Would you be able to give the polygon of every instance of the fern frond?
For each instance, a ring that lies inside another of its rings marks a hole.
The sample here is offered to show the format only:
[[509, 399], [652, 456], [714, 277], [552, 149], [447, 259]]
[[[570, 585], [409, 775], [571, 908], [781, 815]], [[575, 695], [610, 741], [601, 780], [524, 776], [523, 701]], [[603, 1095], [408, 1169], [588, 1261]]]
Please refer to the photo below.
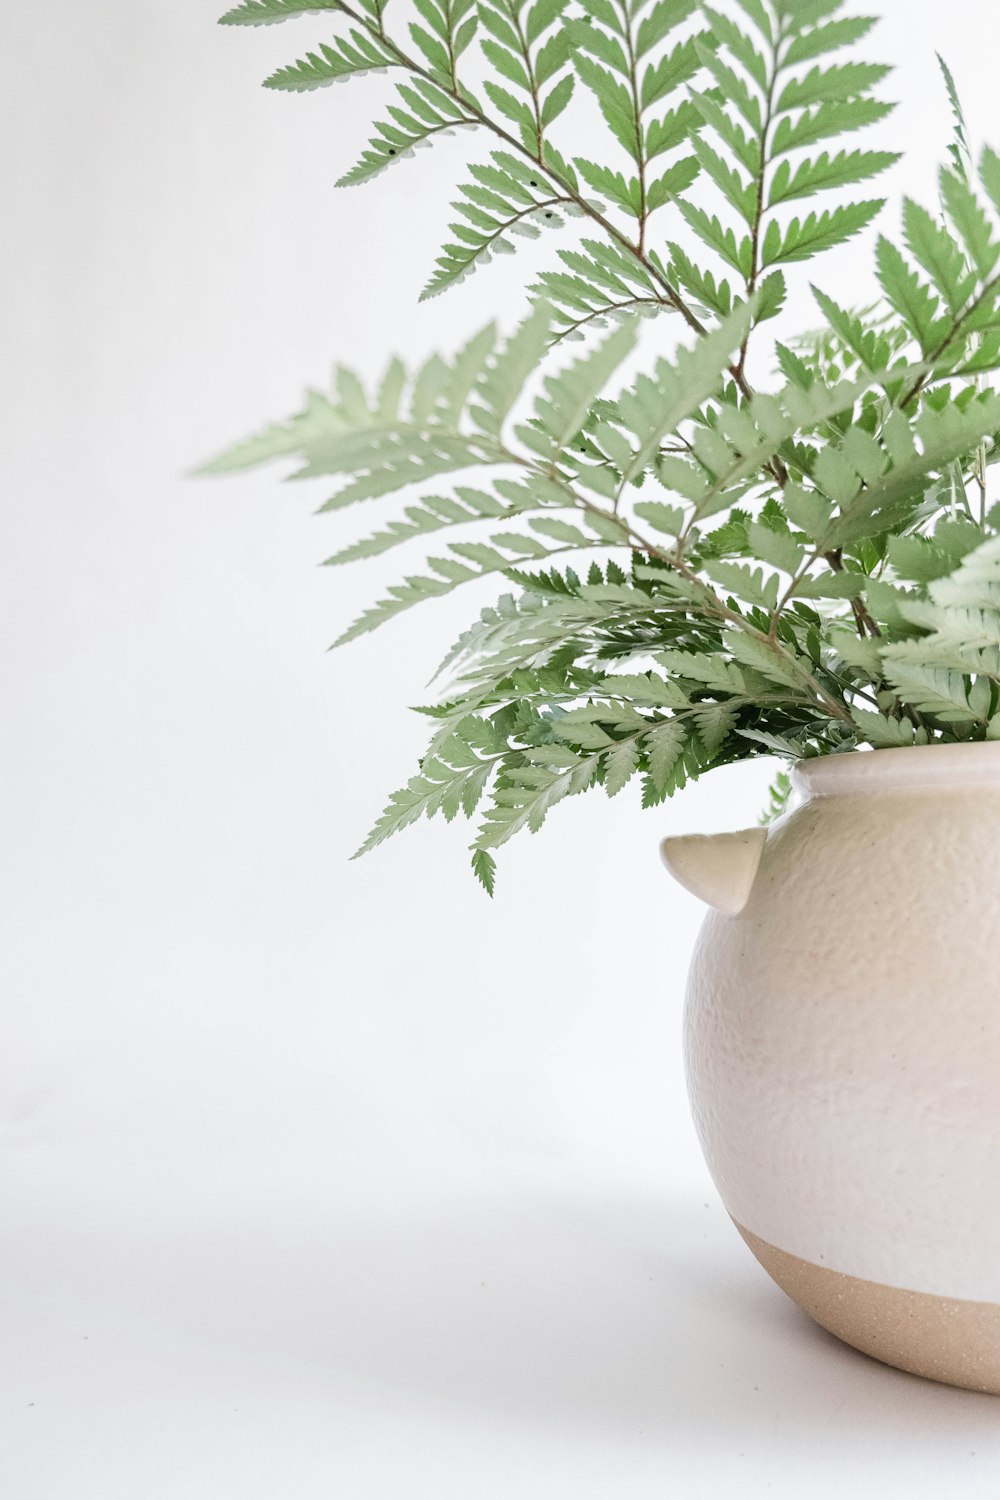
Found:
[[825, 151], [813, 159], [803, 161], [793, 170], [786, 158], [779, 163], [770, 184], [768, 203], [769, 207], [814, 195], [819, 192], [864, 181], [885, 171], [900, 159], [900, 153], [875, 151], [843, 151], [832, 156]]
[[389, 106], [390, 120], [374, 125], [375, 133], [356, 165], [338, 179], [337, 187], [356, 185], [370, 180], [396, 161], [411, 157], [415, 150], [427, 145], [439, 135], [446, 135], [461, 127], [475, 127], [478, 122], [438, 88], [427, 80], [416, 78], [411, 84], [398, 84], [398, 95], [406, 109], [399, 105]]
[[617, 414], [634, 439], [633, 451], [621, 474], [622, 485], [630, 483], [647, 469], [662, 442], [719, 390], [732, 357], [741, 344], [749, 327], [753, 309], [751, 304], [743, 304], [713, 332], [704, 336], [691, 348], [678, 350], [672, 360], [659, 359], [652, 376], [641, 376], [616, 402]]
[[898, 314], [925, 356], [937, 350], [949, 329], [949, 322], [938, 296], [920, 278], [894, 243], [882, 235], [878, 240], [876, 258], [878, 280], [888, 303]]
[[490, 34], [480, 39], [483, 52], [498, 74], [518, 91], [513, 96], [507, 88], [496, 88], [491, 97], [501, 113], [517, 127], [525, 147], [535, 156], [541, 155], [546, 129], [564, 112], [573, 94], [574, 80], [572, 72], [565, 72], [570, 59], [569, 34], [562, 17], [569, 0], [491, 0], [480, 0], [479, 13], [484, 31]]
[[567, 217], [577, 217], [582, 213], [575, 201], [549, 180], [541, 168], [524, 163], [507, 152], [494, 151], [488, 165], [472, 164], [469, 169], [474, 181], [459, 188], [462, 195], [452, 206], [461, 217], [449, 227], [457, 242], [445, 246], [436, 269], [421, 294], [421, 300], [435, 296], [449, 286], [465, 279], [469, 274], [496, 255], [514, 253], [516, 236], [533, 240], [545, 229], [562, 228]]
[[634, 322], [624, 324], [609, 334], [602, 343], [555, 374], [545, 379], [543, 392], [535, 402], [532, 425], [518, 428], [518, 435], [524, 444], [547, 460], [556, 460], [578, 435], [595, 401], [635, 345], [637, 329]]
[[581, 338], [586, 327], [603, 328], [609, 320], [633, 314], [652, 316], [671, 308], [660, 288], [640, 261], [620, 250], [616, 245], [585, 238], [577, 249], [559, 249], [557, 253], [566, 270], [542, 272], [531, 291], [549, 305], [553, 313], [553, 327], [556, 339]]
[[[445, 555], [427, 559], [428, 574], [411, 576], [389, 588], [387, 597], [369, 608], [338, 637], [334, 644], [339, 646], [376, 629], [402, 612], [430, 599], [449, 593], [461, 585], [497, 573], [505, 573], [524, 559], [537, 562], [571, 551], [606, 546], [602, 538], [587, 535], [577, 527], [545, 518], [528, 522], [539, 535], [505, 532], [492, 535], [488, 543], [472, 542], [450, 544]], [[542, 537], [554, 537], [563, 544], [556, 547], [548, 546]]]
[[768, 225], [762, 244], [762, 263], [765, 267], [808, 260], [817, 254], [845, 243], [870, 224], [885, 205], [884, 198], [845, 205], [818, 213], [812, 212], [802, 220], [794, 218], [782, 229], [773, 219]]
[[469, 411], [471, 422], [477, 430], [492, 438], [500, 438], [505, 423], [528, 381], [543, 358], [548, 347], [552, 323], [550, 309], [539, 301], [477, 378]]
[[[756, 322], [775, 316], [784, 303], [786, 289], [782, 274], [767, 269], [804, 261], [840, 245], [864, 228], [882, 207], [882, 201], [848, 204], [784, 222], [774, 214], [785, 205], [833, 189], [866, 181], [895, 162], [894, 152], [827, 150], [791, 165], [787, 154], [871, 122], [888, 108], [867, 97], [889, 70], [880, 65], [858, 61], [829, 61], [829, 55], [865, 36], [870, 22], [850, 17], [846, 24], [827, 20], [835, 6], [775, 3], [776, 16], [764, 4], [740, 2], [752, 29], [737, 23], [731, 14], [705, 5], [711, 44], [699, 43], [699, 55], [715, 86], [693, 97], [707, 133], [693, 142], [696, 158], [724, 202], [722, 217], [699, 204], [683, 203], [680, 210], [694, 236], [738, 276], [746, 293], [760, 291]], [[672, 246], [674, 273], [685, 292], [710, 313], [723, 317], [734, 303], [728, 282], [719, 282], [680, 247]], [[751, 330], [747, 331], [737, 361], [737, 380], [743, 379]]]
[[[354, 472], [356, 479], [348, 491], [342, 491], [326, 508], [332, 509], [361, 496], [367, 483], [372, 495], [383, 493], [416, 479], [489, 459], [497, 450], [484, 436], [461, 432], [461, 423], [473, 389], [488, 382], [489, 371], [503, 356], [494, 356], [495, 328], [488, 324], [449, 363], [435, 356], [409, 376], [399, 361], [393, 361], [379, 387], [370, 394], [350, 371], [338, 368], [330, 395], [310, 391], [302, 412], [238, 444], [204, 466], [203, 473], [222, 473], [253, 467], [279, 458], [296, 457], [301, 464], [297, 477]], [[388, 489], [379, 489], [380, 474], [391, 480]]]
[[340, 550], [325, 561], [328, 566], [340, 565], [379, 555], [398, 546], [445, 529], [484, 521], [496, 523], [522, 516], [525, 512], [541, 509], [545, 503], [530, 487], [511, 484], [516, 500], [506, 502], [490, 491], [463, 486], [456, 487], [454, 495], [423, 497], [419, 503], [406, 508], [402, 519], [391, 521], [383, 529]]
[[[475, 724], [462, 724], [439, 746], [435, 755], [425, 757], [418, 773], [400, 790], [392, 794], [388, 805], [354, 856], [359, 857], [423, 817], [433, 817], [441, 813], [449, 822], [461, 812], [468, 817], [472, 816], [506, 746], [505, 740], [495, 733], [490, 737], [488, 721], [480, 721]], [[480, 863], [481, 876], [491, 875], [491, 864]], [[487, 754], [482, 755], [485, 737]]]
[[[847, 14], [842, 0], [582, 0], [572, 12], [566, 0], [415, 0], [398, 38], [384, 25], [384, 0], [243, 0], [222, 17], [225, 25], [266, 25], [308, 12], [340, 11], [345, 32], [269, 78], [269, 86], [297, 92], [388, 66], [406, 74], [345, 183], [361, 182], [458, 126], [495, 134], [494, 152], [462, 176], [450, 239], [424, 293], [431, 295], [570, 216], [590, 218], [590, 237], [558, 245], [558, 261], [535, 277], [532, 314], [503, 342], [488, 328], [455, 355], [406, 368], [395, 360], [374, 389], [343, 369], [294, 416], [219, 457], [214, 471], [290, 459], [298, 477], [336, 476], [325, 511], [415, 488], [398, 513], [327, 559], [341, 565], [441, 533], [435, 554], [360, 615], [340, 640], [363, 634], [417, 604], [483, 578], [507, 581], [446, 657], [447, 697], [430, 708], [432, 739], [417, 776], [393, 796], [364, 848], [425, 816], [483, 816], [471, 853], [474, 876], [493, 893], [495, 847], [543, 820], [566, 797], [600, 786], [613, 797], [638, 780], [649, 808], [710, 767], [765, 753], [795, 758], [855, 748], [1000, 738], [1000, 508], [990, 505], [990, 467], [1000, 463], [1000, 398], [980, 377], [1000, 367], [1000, 155], [985, 151], [975, 173], [955, 81], [943, 67], [955, 128], [934, 211], [906, 202], [902, 237], [880, 239], [875, 259], [883, 303], [854, 311], [849, 298], [814, 289], [825, 326], [776, 345], [780, 378], [764, 391], [747, 367], [752, 330], [784, 306], [785, 268], [837, 247], [867, 227], [883, 204], [842, 196], [825, 210], [819, 195], [863, 185], [896, 163], [894, 151], [844, 145], [846, 137], [885, 118], [891, 107], [876, 97], [888, 69], [851, 49], [868, 36], [872, 18]], [[696, 334], [644, 374], [623, 376], [643, 319], [671, 310]], [[613, 142], [570, 157], [552, 140], [578, 80], [574, 110], [598, 113]], [[608, 329], [581, 354], [541, 369], [553, 344], [592, 327]], [[662, 259], [650, 239], [651, 215], [676, 207], [678, 223]], [[457, 74], [475, 40], [490, 74], [473, 92]], [[698, 175], [708, 196], [688, 197]]]
[[264, 87], [287, 92], [304, 92], [343, 81], [358, 74], [380, 71], [399, 65], [396, 53], [370, 32], [354, 29], [345, 37], [338, 38], [331, 44], [321, 43], [316, 51], [307, 53], [305, 57], [277, 70], [264, 80]]
[[829, 546], [845, 546], [898, 527], [906, 516], [919, 508], [931, 479], [954, 460], [970, 453], [984, 439], [1000, 431], [1000, 395], [986, 391], [967, 404], [949, 401], [938, 408], [926, 406], [910, 422], [897, 410], [887, 419], [880, 443], [858, 427], [851, 428], [838, 443], [822, 451], [812, 472], [815, 484], [841, 511], [834, 517], [826, 540]]
[[972, 159], [965, 116], [954, 77], [943, 57], [938, 52], [937, 59], [944, 81], [953, 116], [953, 139], [949, 146], [949, 155], [955, 172], [961, 177], [967, 180], [971, 177]]
[[471, 865], [474, 874], [489, 896], [494, 896], [495, 886], [496, 863], [487, 850], [474, 847], [472, 851]]
[[779, 158], [793, 151], [817, 144], [878, 123], [893, 111], [894, 104], [873, 99], [864, 98], [848, 102], [840, 101], [822, 104], [813, 109], [805, 111], [794, 120], [786, 114], [779, 120], [774, 134], [771, 151], [774, 158]]
[[251, 26], [276, 24], [301, 15], [342, 10], [341, 0], [242, 0], [242, 2], [219, 17], [220, 25]]

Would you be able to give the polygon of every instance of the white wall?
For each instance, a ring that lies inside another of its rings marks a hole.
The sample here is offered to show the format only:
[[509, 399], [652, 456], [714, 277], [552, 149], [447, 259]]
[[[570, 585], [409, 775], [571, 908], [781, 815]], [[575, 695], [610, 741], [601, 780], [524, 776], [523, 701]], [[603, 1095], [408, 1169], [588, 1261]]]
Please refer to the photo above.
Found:
[[[516, 317], [520, 270], [494, 266], [445, 298], [417, 306], [468, 139], [454, 140], [351, 193], [332, 186], [361, 148], [386, 80], [293, 98], [259, 89], [259, 78], [324, 34], [322, 22], [244, 32], [218, 28], [208, 0], [55, 2], [5, 8], [0, 100], [3, 141], [3, 704], [3, 1164], [12, 1358], [6, 1364], [17, 1498], [402, 1494], [395, 1449], [423, 1454], [406, 1494], [652, 1495], [669, 1451], [718, 1484], [785, 1478], [799, 1494], [833, 1397], [850, 1411], [860, 1473], [889, 1472], [893, 1435], [905, 1436], [910, 1479], [935, 1456], [954, 1474], [985, 1432], [984, 1408], [906, 1383], [914, 1424], [898, 1415], [896, 1378], [812, 1338], [741, 1257], [707, 1183], [684, 1107], [676, 1037], [684, 973], [699, 911], [657, 868], [655, 846], [663, 831], [753, 822], [769, 776], [763, 765], [720, 773], [665, 810], [642, 815], [631, 791], [610, 805], [595, 795], [559, 809], [541, 837], [504, 850], [498, 899], [488, 903], [466, 873], [465, 828], [425, 825], [359, 864], [347, 861], [389, 790], [410, 775], [422, 724], [407, 712], [470, 606], [459, 596], [331, 657], [324, 648], [401, 560], [330, 574], [315, 567], [346, 531], [310, 514], [323, 489], [280, 489], [273, 473], [208, 485], [183, 476], [205, 454], [291, 407], [336, 357], [374, 375], [393, 349], [412, 357], [456, 342], [489, 316]], [[1000, 24], [986, 0], [889, 0], [879, 39], [903, 104], [887, 134], [910, 151], [891, 188], [930, 196], [949, 126], [932, 50], [947, 53], [977, 131], [1000, 144], [994, 75]], [[824, 287], [864, 301], [869, 257], [859, 246], [822, 269]], [[798, 1433], [776, 1471], [767, 1435], [784, 1421]]]

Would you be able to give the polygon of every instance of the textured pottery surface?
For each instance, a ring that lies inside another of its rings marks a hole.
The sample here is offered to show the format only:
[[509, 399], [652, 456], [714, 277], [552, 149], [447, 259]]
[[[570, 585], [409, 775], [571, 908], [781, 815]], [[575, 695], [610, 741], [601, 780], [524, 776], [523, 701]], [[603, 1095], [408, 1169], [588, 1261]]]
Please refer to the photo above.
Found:
[[685, 1023], [686, 1066], [696, 1125], [707, 1160], [725, 1205], [751, 1248], [775, 1280], [820, 1323], [854, 1346], [887, 1363], [956, 1385], [1000, 1394], [1000, 743], [861, 752], [812, 762], [795, 773], [802, 802], [769, 830], [702, 840], [665, 840], [664, 860], [683, 883], [713, 904], [699, 939], [690, 976]]

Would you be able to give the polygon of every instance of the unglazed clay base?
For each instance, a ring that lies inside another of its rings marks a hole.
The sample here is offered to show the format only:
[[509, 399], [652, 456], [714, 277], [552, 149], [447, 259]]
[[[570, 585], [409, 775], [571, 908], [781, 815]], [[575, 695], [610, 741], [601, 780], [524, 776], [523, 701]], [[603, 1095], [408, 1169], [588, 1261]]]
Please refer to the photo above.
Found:
[[904, 1290], [836, 1272], [788, 1253], [764, 1241], [733, 1220], [743, 1239], [778, 1286], [818, 1323], [846, 1343], [884, 1363], [920, 1376], [983, 1393], [1000, 1395], [1000, 1305], [948, 1298]]

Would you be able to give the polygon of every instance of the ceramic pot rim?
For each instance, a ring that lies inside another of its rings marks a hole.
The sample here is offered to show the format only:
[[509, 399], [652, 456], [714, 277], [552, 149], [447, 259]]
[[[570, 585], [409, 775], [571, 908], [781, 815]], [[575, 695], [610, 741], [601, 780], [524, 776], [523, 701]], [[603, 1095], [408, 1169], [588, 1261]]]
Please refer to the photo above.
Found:
[[834, 795], [906, 792], [926, 789], [943, 792], [1000, 783], [1000, 745], [999, 741], [906, 747], [823, 756], [797, 763], [792, 773], [794, 785], [804, 795], [814, 798]]

